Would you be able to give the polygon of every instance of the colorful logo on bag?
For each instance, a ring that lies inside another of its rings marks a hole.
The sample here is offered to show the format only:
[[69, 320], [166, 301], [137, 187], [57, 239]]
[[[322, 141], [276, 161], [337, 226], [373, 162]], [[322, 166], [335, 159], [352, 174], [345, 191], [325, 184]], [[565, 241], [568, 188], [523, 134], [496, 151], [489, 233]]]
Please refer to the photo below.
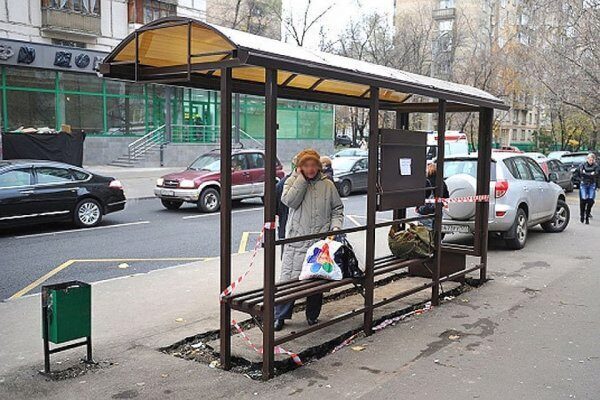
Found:
[[327, 273], [331, 273], [333, 270], [333, 260], [330, 255], [329, 248], [329, 244], [324, 244], [321, 249], [315, 248], [312, 255], [308, 257], [307, 261], [311, 266], [311, 272], [315, 273], [319, 272], [321, 268]]

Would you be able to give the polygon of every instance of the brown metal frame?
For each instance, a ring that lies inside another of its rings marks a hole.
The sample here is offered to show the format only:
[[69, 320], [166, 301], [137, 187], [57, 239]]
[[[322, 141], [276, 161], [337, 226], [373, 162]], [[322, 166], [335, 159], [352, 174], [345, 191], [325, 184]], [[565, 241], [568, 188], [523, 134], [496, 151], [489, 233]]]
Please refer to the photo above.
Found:
[[[139, 65], [138, 42], [139, 32], [184, 24], [180, 18], [170, 18], [152, 23], [135, 32], [118, 46], [113, 53], [117, 52], [131, 39], [136, 40], [135, 62], [111, 62], [111, 55], [101, 67], [101, 72], [113, 78], [146, 82], [150, 79], [179, 85], [219, 90], [221, 95], [221, 176], [220, 287], [223, 291], [231, 282], [231, 208], [232, 92], [265, 95], [265, 194], [264, 223], [274, 222], [276, 206], [275, 187], [277, 131], [277, 99], [285, 98], [364, 107], [369, 108], [369, 179], [367, 197], [367, 222], [365, 226], [341, 229], [335, 233], [366, 232], [366, 264], [365, 277], [359, 282], [349, 279], [333, 282], [320, 281], [275, 283], [276, 246], [324, 237], [330, 233], [315, 234], [277, 240], [273, 229], [264, 230], [264, 288], [227, 297], [220, 305], [220, 355], [222, 368], [231, 369], [231, 308], [262, 318], [263, 346], [263, 379], [270, 379], [273, 375], [275, 346], [363, 313], [363, 330], [368, 335], [372, 333], [373, 313], [374, 309], [426, 289], [432, 288], [432, 305], [439, 304], [439, 283], [458, 278], [479, 269], [481, 281], [486, 281], [487, 247], [488, 203], [477, 203], [474, 246], [441, 244], [442, 206], [437, 203], [434, 215], [406, 218], [406, 209], [394, 210], [393, 221], [375, 222], [379, 197], [378, 180], [380, 135], [379, 110], [394, 110], [396, 114], [396, 129], [409, 129], [409, 113], [438, 113], [438, 170], [435, 193], [438, 198], [443, 196], [444, 136], [447, 112], [479, 112], [479, 157], [477, 181], [477, 194], [489, 194], [493, 108], [506, 108], [503, 104], [442, 91], [393, 82], [387, 82], [380, 77], [372, 77], [310, 62], [300, 62], [296, 59], [264, 53], [254, 50], [236, 48], [230, 52], [223, 52], [223, 60], [193, 65], [192, 58], [218, 55], [213, 53], [191, 54], [191, 22], [187, 21], [188, 25], [187, 65], [164, 68], [149, 68]], [[377, 276], [419, 263], [424, 260], [398, 261], [390, 257], [375, 258], [375, 230], [397, 223], [402, 224], [434, 217], [435, 245], [434, 268], [431, 281], [374, 303], [375, 280]], [[364, 290], [364, 306], [307, 328], [276, 338], [273, 329], [275, 304], [346, 285], [359, 283]], [[442, 251], [479, 256], [481, 261], [474, 267], [442, 277], [440, 273]], [[324, 78], [367, 85], [369, 89], [359, 97], [324, 93], [314, 90]], [[437, 103], [417, 103], [401, 104], [379, 100], [379, 89], [394, 89], [405, 93], [425, 95], [437, 99]], [[266, 80], [263, 84], [232, 79], [232, 68], [261, 65], [266, 71]], [[309, 74], [318, 80], [307, 90], [289, 88], [287, 84], [299, 74]], [[279, 86], [277, 78], [280, 70], [292, 74]], [[210, 72], [202, 75], [191, 73], [202, 70]], [[214, 76], [216, 69], [221, 71], [220, 77]], [[206, 27], [211, 26], [194, 21]]]

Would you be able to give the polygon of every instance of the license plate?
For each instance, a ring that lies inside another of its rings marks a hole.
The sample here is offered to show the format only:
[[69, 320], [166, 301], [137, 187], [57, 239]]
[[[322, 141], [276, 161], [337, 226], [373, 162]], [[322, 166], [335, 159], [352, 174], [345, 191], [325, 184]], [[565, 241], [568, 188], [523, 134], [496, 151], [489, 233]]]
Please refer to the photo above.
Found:
[[175, 194], [173, 190], [161, 190], [161, 195], [168, 196], [174, 196], [174, 194]]
[[469, 227], [464, 225], [442, 225], [442, 233], [469, 233], [470, 231]]

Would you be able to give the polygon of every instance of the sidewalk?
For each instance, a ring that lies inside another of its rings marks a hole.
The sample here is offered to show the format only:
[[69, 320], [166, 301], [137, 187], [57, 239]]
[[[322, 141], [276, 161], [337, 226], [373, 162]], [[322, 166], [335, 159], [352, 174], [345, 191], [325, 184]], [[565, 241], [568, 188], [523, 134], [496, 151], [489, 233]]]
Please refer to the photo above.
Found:
[[167, 167], [145, 168], [129, 168], [117, 167], [106, 165], [101, 166], [84, 166], [87, 170], [101, 175], [113, 177], [120, 180], [124, 187], [125, 194], [127, 199], [154, 198], [154, 194], [153, 190], [156, 185], [157, 178], [167, 174], [184, 170], [187, 167]]
[[[600, 271], [596, 266], [600, 253], [595, 243], [600, 227], [574, 224], [565, 232], [557, 235], [532, 232], [526, 251], [513, 252], [492, 247], [489, 270], [492, 281], [418, 317], [412, 318], [354, 344], [362, 346], [362, 351], [347, 348], [265, 383], [250, 380], [242, 375], [223, 371], [161, 353], [157, 349], [198, 333], [218, 328], [218, 259], [93, 284], [94, 358], [114, 364], [66, 381], [47, 381], [36, 372], [43, 364], [40, 328], [40, 297], [36, 295], [0, 304], [0, 399], [108, 399], [115, 398], [166, 399], [229, 399], [298, 397], [310, 399], [333, 398], [395, 398], [418, 399], [442, 396], [447, 399], [570, 398], [592, 399], [600, 390], [596, 377], [600, 371], [600, 346], [597, 340], [600, 310], [597, 294]], [[53, 356], [53, 368], [64, 369], [84, 354], [82, 348]], [[243, 283], [243, 290], [260, 286], [262, 281], [260, 254], [255, 269]], [[248, 253], [233, 256], [233, 277], [242, 273], [250, 257]], [[385, 249], [385, 241], [379, 234], [378, 245]], [[361, 245], [356, 245], [359, 256], [364, 251]]]

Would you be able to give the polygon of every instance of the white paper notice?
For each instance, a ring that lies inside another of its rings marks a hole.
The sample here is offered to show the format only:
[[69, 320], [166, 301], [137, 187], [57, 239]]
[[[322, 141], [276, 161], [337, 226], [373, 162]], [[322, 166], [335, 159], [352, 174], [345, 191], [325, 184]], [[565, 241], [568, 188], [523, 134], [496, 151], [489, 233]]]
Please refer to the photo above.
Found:
[[401, 176], [408, 176], [412, 175], [412, 170], [411, 166], [412, 162], [412, 159], [408, 158], [400, 158], [399, 160], [400, 172]]

